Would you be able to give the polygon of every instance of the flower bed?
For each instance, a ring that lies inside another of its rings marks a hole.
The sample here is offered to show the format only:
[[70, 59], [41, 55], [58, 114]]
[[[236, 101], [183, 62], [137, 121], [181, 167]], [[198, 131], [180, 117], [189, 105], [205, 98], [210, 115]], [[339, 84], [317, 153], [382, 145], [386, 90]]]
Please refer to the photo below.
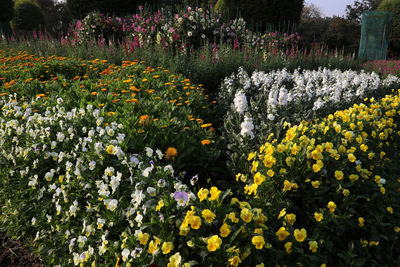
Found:
[[[183, 153], [178, 145], [192, 138], [199, 146], [193, 148], [192, 166], [199, 170], [198, 163], [206, 168], [200, 153], [213, 153], [212, 147], [218, 150], [216, 139], [208, 124], [195, 122], [200, 112], [207, 115], [207, 102], [201, 89], [189, 85], [189, 81], [161, 70], [153, 71], [138, 62], [126, 62], [121, 66], [109, 65], [98, 60], [92, 62], [76, 60], [69, 69], [83, 69], [82, 76], [69, 78], [53, 71], [63, 65], [23, 53], [2, 58], [1, 78], [0, 153], [0, 231], [6, 230], [10, 236], [23, 236], [43, 259], [45, 265], [124, 266], [258, 266], [302, 264], [306, 266], [335, 265], [395, 265], [399, 260], [400, 209], [398, 167], [400, 96], [396, 91], [378, 101], [370, 98], [345, 110], [340, 110], [318, 120], [301, 122], [282, 131], [280, 140], [271, 135], [245, 158], [252, 168], [237, 174], [231, 190], [222, 190], [217, 186], [203, 182], [200, 188], [196, 186], [198, 176], [187, 180], [174, 167]], [[159, 149], [154, 144], [168, 144], [168, 127], [152, 128], [158, 122], [150, 119], [155, 113], [167, 122], [162, 112], [180, 122], [173, 130], [181, 136], [178, 143]], [[235, 101], [236, 107], [244, 112], [243, 102]], [[177, 105], [174, 99], [179, 103], [190, 99], [191, 105]], [[269, 120], [265, 112], [259, 119]], [[185, 132], [194, 128], [198, 133]], [[183, 130], [179, 126], [192, 128]]]
[[272, 133], [279, 137], [281, 129], [291, 124], [324, 116], [334, 112], [339, 109], [348, 107], [360, 101], [366, 97], [378, 97], [383, 95], [400, 84], [400, 78], [390, 75], [382, 81], [376, 73], [367, 73], [363, 72], [322, 69], [316, 71], [304, 70], [297, 70], [290, 72], [284, 69], [267, 73], [256, 71], [250, 77], [241, 67], [237, 74], [233, 74], [225, 79], [221, 86], [218, 101], [227, 110], [224, 119], [224, 136], [231, 152], [232, 168], [237, 171], [242, 171], [248, 168], [247, 163], [239, 167], [239, 163], [244, 163], [248, 153], [255, 149]]

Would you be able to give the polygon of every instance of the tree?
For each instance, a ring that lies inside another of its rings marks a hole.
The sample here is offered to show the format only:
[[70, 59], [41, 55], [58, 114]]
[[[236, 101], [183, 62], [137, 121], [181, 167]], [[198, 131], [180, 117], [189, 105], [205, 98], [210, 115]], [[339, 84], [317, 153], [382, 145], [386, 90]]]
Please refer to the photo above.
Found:
[[62, 2], [55, 2], [55, 0], [36, 0], [36, 1], [42, 10], [44, 15], [45, 23], [45, 28], [51, 33], [56, 36], [61, 32], [66, 32], [70, 22], [71, 22], [72, 18], [66, 7], [66, 3]]
[[323, 14], [320, 8], [321, 7], [319, 7], [312, 3], [308, 4], [307, 4], [303, 7], [301, 15], [301, 21], [313, 19], [319, 19], [323, 17]]
[[350, 21], [345, 18], [336, 16], [332, 18], [324, 36], [324, 41], [328, 46], [328, 47], [332, 49], [334, 48], [345, 49], [345, 52], [354, 52], [358, 50], [359, 46], [361, 32], [360, 31], [360, 25], [353, 21]]
[[362, 18], [362, 13], [365, 11], [372, 11], [376, 9], [382, 1], [383, 0], [356, 0], [353, 5], [354, 6], [348, 5], [346, 7], [346, 17], [348, 20], [360, 23]]
[[239, 0], [219, 0], [216, 5], [217, 10], [217, 6], [226, 7], [230, 9], [231, 16], [235, 16], [239, 13], [248, 24], [258, 25], [261, 30], [265, 29], [266, 26], [271, 25], [276, 27], [291, 24], [295, 24], [300, 21], [301, 13], [304, 6], [304, 0], [250, 0], [245, 1]]
[[323, 16], [321, 9], [317, 6], [313, 4], [306, 4], [303, 9], [300, 22], [298, 26], [298, 31], [303, 38], [304, 44], [307, 46], [311, 46], [312, 43], [322, 43], [325, 33], [329, 26], [331, 18], [327, 18]]
[[74, 18], [82, 18], [92, 11], [98, 11], [104, 14], [112, 15], [112, 14], [120, 16], [125, 15], [132, 14], [136, 13], [139, 5], [147, 5], [153, 7], [160, 6], [166, 2], [170, 3], [170, 1], [154, 0], [147, 1], [141, 0], [67, 0], [67, 6], [71, 13]]
[[377, 11], [389, 11], [393, 13], [393, 17], [392, 26], [389, 39], [389, 49], [395, 56], [399, 56], [400, 54], [400, 0], [383, 0], [381, 4], [378, 6]]
[[14, 1], [12, 0], [1, 0], [0, 3], [0, 22], [3, 21], [9, 21], [13, 18], [14, 14]]
[[31, 31], [31, 30], [43, 28], [45, 24], [44, 16], [41, 9], [37, 3], [31, 0], [20, 0], [15, 3], [14, 12], [14, 17], [12, 23], [15, 29], [27, 31]]

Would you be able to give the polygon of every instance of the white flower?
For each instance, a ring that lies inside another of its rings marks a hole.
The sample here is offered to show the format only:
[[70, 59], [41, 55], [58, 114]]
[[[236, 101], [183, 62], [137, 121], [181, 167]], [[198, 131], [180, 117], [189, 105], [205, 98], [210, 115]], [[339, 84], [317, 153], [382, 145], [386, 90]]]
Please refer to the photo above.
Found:
[[240, 133], [243, 137], [248, 136], [252, 139], [255, 137], [253, 132], [254, 126], [252, 118], [246, 115], [245, 114], [244, 122], [241, 123], [241, 131]]
[[147, 177], [148, 177], [150, 173], [154, 168], [154, 166], [152, 165], [143, 170], [142, 175], [142, 176]]
[[78, 236], [78, 241], [77, 239], [79, 247], [82, 248], [86, 242], [87, 241], [87, 237], [85, 236]]
[[146, 190], [149, 195], [153, 197], [156, 195], [156, 189], [153, 187], [148, 187]]
[[148, 147], [145, 148], [146, 152], [146, 154], [149, 158], [150, 157], [153, 155], [153, 149], [152, 149]]
[[276, 120], [275, 119], [275, 116], [274, 115], [270, 113], [270, 114], [267, 115], [267, 118], [272, 121]]
[[114, 199], [106, 199], [105, 198], [104, 203], [107, 209], [112, 210], [110, 211], [114, 211], [117, 207], [118, 203], [118, 200]]
[[234, 103], [234, 105], [236, 110], [239, 114], [243, 114], [244, 112], [248, 110], [247, 101], [247, 99], [245, 93], [242, 91], [240, 91], [235, 94]]
[[89, 164], [89, 170], [94, 170], [96, 166], [96, 161], [91, 161]]
[[287, 104], [287, 95], [288, 91], [283, 87], [282, 87], [279, 92], [279, 99], [278, 97], [279, 105], [282, 106], [286, 106]]
[[158, 149], [157, 148], [156, 153], [159, 159], [162, 159], [163, 158], [163, 154], [161, 150]]
[[97, 229], [102, 229], [105, 223], [105, 220], [100, 218], [98, 218], [97, 221]]
[[124, 263], [125, 262], [129, 256], [130, 254], [130, 253], [129, 249], [125, 248], [122, 252], [121, 254], [123, 258]]
[[31, 220], [31, 224], [34, 225], [36, 224], [36, 219], [34, 216]]
[[187, 31], [189, 32], [187, 33], [188, 37], [191, 37], [193, 33], [191, 31]]

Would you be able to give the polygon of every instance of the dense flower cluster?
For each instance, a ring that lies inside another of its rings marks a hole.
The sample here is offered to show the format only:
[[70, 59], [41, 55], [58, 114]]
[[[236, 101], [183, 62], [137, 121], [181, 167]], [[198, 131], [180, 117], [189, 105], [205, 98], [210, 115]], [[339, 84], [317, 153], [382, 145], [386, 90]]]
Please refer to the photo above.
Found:
[[118, 17], [106, 16], [97, 12], [90, 13], [82, 20], [77, 20], [75, 24], [70, 29], [65, 41], [67, 41], [74, 45], [87, 41], [95, 41], [102, 45], [106, 45], [112, 42], [123, 42], [126, 49], [132, 52], [136, 48], [156, 45], [160, 45], [165, 48], [173, 48], [182, 51], [199, 47], [206, 44], [218, 44], [227, 42], [232, 44], [236, 50], [244, 46], [256, 47], [274, 54], [275, 55], [281, 50], [288, 53], [294, 53], [300, 44], [301, 38], [297, 33], [289, 34], [282, 34], [276, 31], [268, 34], [252, 33], [246, 26], [246, 22], [241, 18], [236, 19], [229, 21], [224, 21], [222, 14], [211, 10], [199, 8], [192, 8], [188, 6], [184, 10], [179, 10], [177, 14], [172, 14], [171, 11], [162, 9], [152, 13], [147, 10], [140, 10], [140, 13], [122, 18]]
[[[233, 74], [225, 79], [221, 86], [221, 91], [219, 95], [219, 101], [227, 109], [225, 119], [225, 137], [232, 146], [232, 151], [240, 151], [242, 158], [262, 143], [271, 132], [275, 132], [280, 129], [282, 125], [290, 125], [290, 123], [298, 123], [305, 119], [312, 119], [326, 115], [340, 108], [345, 108], [369, 96], [379, 96], [390, 91], [395, 86], [400, 85], [400, 78], [390, 75], [382, 81], [376, 73], [369, 74], [364, 72], [359, 73], [350, 70], [346, 71], [322, 69], [312, 71], [308, 70], [296, 70], [292, 73], [284, 69], [267, 73], [256, 71], [250, 77], [241, 67], [237, 74]], [[248, 167], [237, 167], [235, 162], [232, 167], [239, 171], [243, 170]], [[242, 138], [237, 138], [238, 132]]]

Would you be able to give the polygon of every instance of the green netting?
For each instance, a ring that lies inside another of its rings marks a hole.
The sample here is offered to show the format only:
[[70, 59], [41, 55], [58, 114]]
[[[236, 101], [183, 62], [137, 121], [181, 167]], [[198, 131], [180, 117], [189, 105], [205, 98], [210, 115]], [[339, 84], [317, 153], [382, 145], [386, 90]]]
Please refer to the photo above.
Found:
[[392, 20], [393, 14], [390, 12], [367, 11], [363, 13], [362, 20], [361, 37], [358, 57], [364, 59], [369, 60], [382, 59], [386, 59], [386, 57]]

